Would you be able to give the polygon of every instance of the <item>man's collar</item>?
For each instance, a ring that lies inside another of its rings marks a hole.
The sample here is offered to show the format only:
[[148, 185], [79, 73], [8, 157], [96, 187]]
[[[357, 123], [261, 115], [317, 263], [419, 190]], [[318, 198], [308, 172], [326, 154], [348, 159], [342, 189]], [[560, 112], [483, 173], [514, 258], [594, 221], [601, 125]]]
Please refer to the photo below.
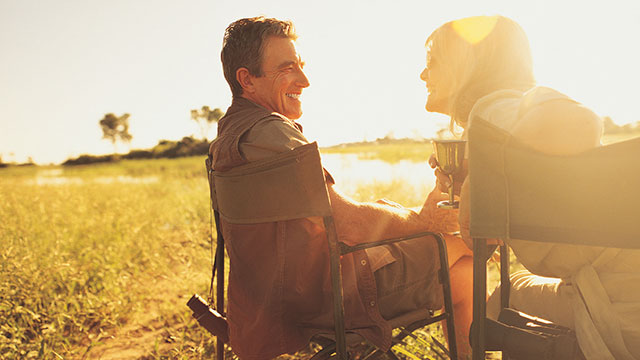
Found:
[[233, 97], [232, 104], [243, 107], [246, 106], [251, 106], [260, 108], [276, 116], [282, 118], [284, 121], [294, 125], [301, 133], [303, 129], [302, 125], [280, 113], [270, 110], [261, 105], [254, 102], [253, 101], [242, 96], [236, 96], [238, 97]]

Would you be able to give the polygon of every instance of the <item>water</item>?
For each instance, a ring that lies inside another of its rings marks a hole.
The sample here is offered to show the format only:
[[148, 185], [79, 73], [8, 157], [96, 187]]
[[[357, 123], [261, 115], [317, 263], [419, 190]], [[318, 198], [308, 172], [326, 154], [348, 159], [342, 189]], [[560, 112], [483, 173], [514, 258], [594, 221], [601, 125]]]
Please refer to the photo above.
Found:
[[[322, 154], [322, 165], [330, 172], [336, 181], [336, 185], [344, 192], [348, 194], [353, 192], [360, 186], [375, 183], [382, 183], [403, 182], [415, 188], [432, 188], [436, 182], [432, 171], [427, 162], [400, 161], [395, 163], [391, 163], [380, 160], [359, 160], [357, 154]], [[146, 184], [159, 182], [160, 178], [156, 176], [135, 177], [126, 175], [112, 176], [102, 176], [90, 178], [83, 178], [75, 176], [64, 176], [63, 169], [46, 169], [38, 172], [36, 176], [27, 183], [34, 185], [77, 185], [90, 183], [103, 184], [121, 183], [126, 184]]]
[[348, 193], [354, 191], [359, 185], [368, 184], [376, 182], [404, 182], [416, 188], [426, 188], [431, 189], [435, 184], [435, 176], [427, 161], [420, 162], [416, 162], [404, 160], [396, 163], [391, 163], [380, 160], [364, 160], [358, 159], [358, 154], [322, 154], [322, 162], [324, 167], [331, 173], [340, 189]]
[[38, 172], [36, 176], [32, 179], [27, 180], [25, 184], [32, 185], [60, 185], [78, 185], [95, 183], [98, 184], [111, 184], [115, 183], [132, 184], [146, 184], [158, 182], [160, 178], [157, 176], [152, 176], [136, 177], [124, 175], [112, 176], [101, 176], [90, 178], [84, 178], [73, 176], [63, 176], [64, 173], [62, 169], [46, 169]]

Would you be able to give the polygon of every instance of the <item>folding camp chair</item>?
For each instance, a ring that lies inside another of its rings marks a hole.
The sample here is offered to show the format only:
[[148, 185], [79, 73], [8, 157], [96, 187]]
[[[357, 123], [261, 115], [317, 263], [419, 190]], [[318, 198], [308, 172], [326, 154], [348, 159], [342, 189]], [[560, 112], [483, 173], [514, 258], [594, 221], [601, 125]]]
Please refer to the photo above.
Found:
[[[471, 216], [470, 229], [473, 240], [474, 262], [474, 292], [473, 303], [474, 323], [471, 336], [474, 360], [485, 358], [486, 278], [487, 238], [520, 239], [542, 242], [603, 246], [617, 248], [640, 248], [640, 224], [638, 217], [640, 210], [640, 138], [600, 147], [572, 156], [551, 156], [530, 149], [504, 131], [481, 119], [475, 119], [469, 130], [469, 163]], [[503, 308], [509, 304], [509, 259], [507, 246], [501, 246], [501, 301]]]
[[[216, 336], [218, 359], [224, 359], [224, 344], [228, 338], [225, 314], [224, 295], [224, 241], [221, 229], [220, 219], [233, 223], [243, 224], [284, 220], [316, 216], [322, 217], [328, 241], [333, 297], [335, 332], [323, 338], [324, 347], [314, 355], [313, 359], [322, 359], [336, 356], [340, 359], [347, 359], [346, 345], [350, 341], [363, 341], [345, 329], [340, 256], [358, 250], [431, 235], [438, 242], [440, 265], [439, 275], [443, 291], [445, 307], [443, 312], [436, 316], [426, 309], [391, 320], [390, 324], [402, 329], [394, 341], [399, 341], [412, 331], [445, 319], [449, 344], [448, 356], [452, 359], [457, 359], [454, 324], [446, 248], [443, 238], [440, 234], [425, 232], [410, 236], [354, 246], [349, 246], [338, 241], [319, 152], [315, 142], [261, 161], [254, 162], [223, 172], [211, 171], [211, 163], [207, 162], [212, 202], [217, 227], [217, 245], [214, 269], [217, 273], [216, 310], [202, 307], [203, 301], [190, 300], [190, 307], [200, 307], [200, 313], [206, 312], [207, 316], [198, 316], [199, 311], [195, 311], [201, 324]], [[293, 198], [297, 201], [282, 201]], [[274, 182], [280, 186], [274, 187]]]

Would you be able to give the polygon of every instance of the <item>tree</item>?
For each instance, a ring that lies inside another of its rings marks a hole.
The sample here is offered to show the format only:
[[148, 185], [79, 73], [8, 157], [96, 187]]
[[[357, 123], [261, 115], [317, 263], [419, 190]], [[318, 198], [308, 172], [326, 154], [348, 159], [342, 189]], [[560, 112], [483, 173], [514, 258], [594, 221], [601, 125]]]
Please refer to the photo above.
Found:
[[133, 136], [129, 132], [129, 120], [130, 114], [126, 113], [119, 117], [111, 113], [107, 113], [99, 122], [100, 125], [103, 132], [103, 139], [107, 139], [113, 144], [115, 153], [117, 153], [117, 142], [129, 144]]
[[213, 123], [217, 123], [224, 115], [224, 112], [220, 108], [216, 108], [212, 110], [208, 106], [204, 105], [200, 110], [197, 109], [191, 110], [191, 119], [199, 125], [201, 133], [203, 139], [207, 140], [207, 136], [210, 129]]

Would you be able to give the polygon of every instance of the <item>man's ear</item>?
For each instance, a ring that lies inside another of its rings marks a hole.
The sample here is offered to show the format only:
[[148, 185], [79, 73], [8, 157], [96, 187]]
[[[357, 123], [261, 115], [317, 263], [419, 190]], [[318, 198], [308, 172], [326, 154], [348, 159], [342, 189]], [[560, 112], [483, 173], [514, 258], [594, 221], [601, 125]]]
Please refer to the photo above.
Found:
[[248, 69], [244, 67], [241, 67], [237, 69], [236, 74], [236, 78], [239, 83], [245, 92], [251, 93], [254, 92], [254, 86], [252, 77], [253, 78]]

